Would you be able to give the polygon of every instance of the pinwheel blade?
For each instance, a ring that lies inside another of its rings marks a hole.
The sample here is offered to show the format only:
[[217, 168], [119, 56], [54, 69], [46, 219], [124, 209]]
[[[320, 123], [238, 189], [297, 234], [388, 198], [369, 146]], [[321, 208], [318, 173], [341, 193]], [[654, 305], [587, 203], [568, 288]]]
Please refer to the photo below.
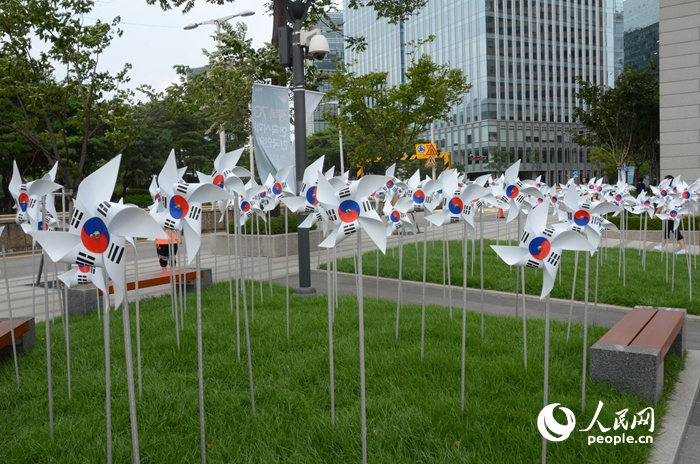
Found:
[[137, 207], [131, 206], [124, 206], [109, 219], [109, 230], [114, 234], [125, 237], [133, 237], [153, 239], [162, 238], [167, 238], [162, 228], [151, 215]]
[[41, 180], [36, 180], [29, 183], [27, 193], [31, 196], [37, 195], [42, 196], [46, 195], [62, 188], [61, 185], [49, 180], [39, 179]]
[[201, 223], [185, 220], [183, 223], [183, 229], [185, 236], [185, 245], [187, 257], [187, 263], [191, 264], [199, 251], [201, 244], [201, 238], [200, 234], [201, 230]]
[[559, 250], [568, 250], [590, 252], [594, 251], [588, 239], [580, 233], [573, 231], [563, 231], [552, 239], [552, 248]]
[[224, 153], [220, 153], [214, 161], [214, 167], [218, 172], [222, 172], [226, 169], [233, 169], [236, 165], [241, 157], [244, 150], [244, 147], [228, 152]]
[[316, 199], [322, 204], [328, 208], [333, 209], [337, 208], [340, 203], [336, 194], [336, 190], [325, 177], [319, 175], [316, 193]]
[[383, 187], [388, 179], [386, 176], [376, 175], [366, 175], [358, 181], [357, 189], [354, 195], [354, 197], [361, 200], [366, 198], [378, 190]]
[[523, 259], [529, 254], [525, 248], [517, 246], [495, 245], [491, 245], [491, 247], [496, 253], [506, 264], [511, 265], [515, 265], [520, 264]]
[[121, 154], [117, 156], [85, 178], [79, 185], [76, 198], [82, 200], [82, 202], [87, 208], [91, 215], [95, 215], [94, 207], [103, 201], [108, 201], [111, 199], [116, 182], [121, 158]]
[[174, 196], [173, 186], [178, 180], [178, 171], [175, 158], [175, 150], [171, 150], [165, 163], [158, 176], [158, 184], [163, 191], [170, 197]]
[[30, 234], [48, 254], [50, 259], [54, 262], [62, 262], [62, 259], [70, 253], [76, 246], [80, 244], [80, 238], [71, 232], [55, 231], [36, 231], [32, 230]]
[[436, 226], [441, 226], [448, 222], [450, 213], [446, 209], [437, 213], [425, 216], [425, 220]]
[[188, 201], [191, 203], [212, 203], [216, 201], [228, 200], [228, 195], [226, 191], [213, 184], [205, 184], [199, 184], [193, 192], [189, 196]]
[[370, 238], [381, 252], [385, 254], [386, 248], [386, 234], [384, 228], [384, 223], [380, 220], [372, 219], [363, 217], [359, 217], [358, 220], [363, 229], [366, 231]]

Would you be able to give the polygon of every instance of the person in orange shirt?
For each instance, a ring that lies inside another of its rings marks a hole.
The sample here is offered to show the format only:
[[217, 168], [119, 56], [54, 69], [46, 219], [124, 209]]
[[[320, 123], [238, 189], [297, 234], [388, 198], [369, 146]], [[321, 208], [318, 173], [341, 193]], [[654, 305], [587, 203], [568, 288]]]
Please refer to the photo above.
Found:
[[[168, 238], [158, 238], [155, 242], [157, 254], [162, 271], [166, 271], [169, 263], [171, 267], [175, 267], [178, 244], [177, 234], [173, 231], [169, 229], [164, 229]], [[169, 241], [172, 243], [174, 257], [170, 259]]]

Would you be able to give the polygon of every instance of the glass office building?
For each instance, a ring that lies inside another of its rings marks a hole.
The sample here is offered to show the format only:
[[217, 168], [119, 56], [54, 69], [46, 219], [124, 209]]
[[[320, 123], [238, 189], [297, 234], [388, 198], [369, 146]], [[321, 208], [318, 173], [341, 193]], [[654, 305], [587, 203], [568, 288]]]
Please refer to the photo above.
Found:
[[627, 0], [623, 2], [624, 14], [624, 45], [625, 65], [635, 69], [640, 69], [652, 65], [658, 70], [659, 60], [659, 0]]
[[[324, 60], [314, 61], [314, 65], [323, 73], [331, 73], [335, 72], [336, 67], [343, 62], [345, 47], [344, 48], [343, 25], [343, 11], [338, 12], [329, 12], [329, 17], [331, 24], [327, 24], [325, 19], [315, 25], [321, 29], [321, 33], [327, 38], [329, 46], [329, 53]], [[313, 127], [307, 129], [307, 134], [311, 134], [323, 130], [328, 127], [328, 123], [323, 119], [322, 115], [323, 111], [336, 111], [336, 104], [329, 103], [325, 98], [314, 112], [313, 123]], [[317, 91], [326, 92], [330, 86], [327, 82], [323, 82]]]
[[[543, 174], [548, 182], [565, 182], [576, 170], [581, 177], [595, 175], [587, 160], [587, 151], [573, 143], [571, 133], [582, 130], [574, 121], [573, 109], [576, 105], [577, 77], [598, 84], [612, 85], [614, 78], [615, 50], [614, 0], [430, 0], [422, 10], [402, 24], [393, 25], [378, 19], [371, 8], [345, 9], [345, 35], [366, 37], [368, 47], [365, 52], [346, 51], [346, 61], [358, 60], [354, 70], [360, 74], [375, 71], [389, 71], [389, 84], [398, 85], [412, 53], [431, 55], [436, 62], [462, 69], [472, 86], [462, 104], [454, 107], [450, 120], [434, 122], [435, 140], [441, 151], [451, 151], [453, 164], [462, 164], [468, 173], [489, 172], [489, 156], [496, 151], [509, 151], [522, 160], [521, 173], [522, 178]], [[435, 35], [435, 40], [412, 49], [412, 44], [431, 35]]]

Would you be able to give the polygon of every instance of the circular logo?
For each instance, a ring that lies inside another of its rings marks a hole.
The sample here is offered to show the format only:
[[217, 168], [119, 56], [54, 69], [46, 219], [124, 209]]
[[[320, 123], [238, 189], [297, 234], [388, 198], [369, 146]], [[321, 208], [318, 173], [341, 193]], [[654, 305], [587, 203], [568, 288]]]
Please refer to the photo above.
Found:
[[645, 200], [643, 204], [644, 204], [645, 207], [647, 207], [651, 206], [651, 201], [649, 200]]
[[161, 197], [160, 194], [156, 194], [154, 197], [154, 201], [159, 202], [161, 201]]
[[509, 185], [506, 189], [506, 196], [510, 199], [516, 199], [519, 194], [519, 190], [517, 186], [513, 185]]
[[419, 145], [418, 148], [418, 152], [422, 154], [423, 153], [427, 150], [426, 149], [424, 145]]
[[558, 201], [558, 197], [556, 196], [552, 196], [550, 200], [552, 204], [556, 204]]
[[394, 223], [398, 223], [401, 219], [401, 215], [399, 211], [393, 210], [391, 214], [390, 215], [390, 220]]
[[669, 213], [669, 215], [670, 217], [675, 219], [677, 217], [678, 213], [676, 210], [671, 210]]
[[395, 185], [393, 180], [390, 180], [386, 182], [386, 188], [388, 189], [392, 189], [394, 186]]
[[622, 199], [622, 195], [618, 194], [616, 194], [615, 197], [615, 201], [620, 202]]
[[530, 243], [528, 247], [531, 255], [536, 259], [542, 260], [547, 257], [551, 249], [551, 244], [547, 238], [543, 237], [535, 237]]
[[690, 199], [690, 195], [691, 196], [689, 191], [684, 191], [681, 196], [682, 196], [683, 199]]
[[559, 407], [566, 417], [566, 424], [561, 424], [555, 419], [553, 414], [559, 403], [553, 403], [544, 407], [540, 412], [537, 419], [538, 430], [543, 437], [549, 441], [556, 442], [564, 441], [569, 437], [575, 426], [576, 422], [573, 412], [569, 409], [563, 406]]
[[27, 208], [29, 200], [29, 198], [28, 194], [23, 192], [19, 195], [18, 200], [19, 205], [22, 212], [25, 212]]
[[36, 229], [40, 231], [49, 230], [49, 228], [48, 223], [44, 223], [44, 221], [39, 221]]
[[450, 213], [456, 215], [460, 214], [463, 210], [463, 201], [458, 197], [454, 197], [450, 200], [449, 205], [449, 209]]
[[425, 195], [423, 191], [421, 190], [417, 190], [413, 195], [413, 201], [417, 204], [423, 204], [425, 200]]
[[272, 190], [275, 195], [279, 195], [283, 192], [283, 188], [280, 182], [275, 182], [272, 188]]
[[341, 220], [346, 223], [350, 223], [354, 221], [359, 217], [360, 213], [360, 206], [356, 201], [348, 199], [341, 202], [338, 208], [338, 215]]
[[574, 213], [574, 220], [575, 224], [581, 227], [587, 226], [590, 221], [590, 215], [587, 211], [583, 210], [579, 210]]
[[245, 213], [249, 212], [251, 208], [251, 204], [247, 201], [242, 201], [240, 207], [242, 212]]
[[318, 201], [316, 197], [317, 187], [313, 186], [307, 190], [306, 194], [306, 198], [308, 203], [314, 206], [318, 204]]
[[660, 192], [661, 197], [666, 197], [668, 195], [668, 191], [664, 189], [663, 188]]
[[537, 202], [538, 204], [542, 204], [544, 201], [544, 199], [540, 197], [540, 198], [537, 199]]
[[214, 177], [213, 182], [213, 184], [223, 189], [224, 187], [224, 177], [222, 174], [218, 174]]
[[99, 254], [104, 252], [108, 247], [110, 238], [108, 230], [104, 222], [99, 217], [92, 217], [85, 222], [81, 231], [81, 241], [82, 243], [88, 251]]
[[169, 209], [170, 215], [175, 219], [179, 219], [183, 218], [187, 214], [189, 209], [189, 205], [186, 199], [180, 195], [176, 195], [172, 197], [170, 202]]
[[90, 269], [90, 266], [88, 265], [78, 265], [78, 268], [79, 272], [86, 274], [89, 273]]

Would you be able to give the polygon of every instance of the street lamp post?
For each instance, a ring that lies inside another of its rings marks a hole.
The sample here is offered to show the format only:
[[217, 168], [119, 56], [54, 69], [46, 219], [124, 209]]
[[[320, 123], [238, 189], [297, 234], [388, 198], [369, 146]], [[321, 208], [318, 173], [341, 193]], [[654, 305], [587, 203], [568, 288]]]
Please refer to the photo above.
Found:
[[[237, 13], [214, 19], [189, 24], [183, 27], [186, 30], [191, 30], [203, 25], [216, 25], [216, 40], [217, 48], [220, 48], [220, 41], [219, 36], [222, 24], [234, 18], [239, 17], [253, 16], [255, 12], [251, 10], [244, 10], [244, 11]], [[226, 153], [225, 131], [222, 126], [219, 132], [220, 146], [220, 153]], [[252, 164], [251, 166], [251, 172], [252, 170]]]

